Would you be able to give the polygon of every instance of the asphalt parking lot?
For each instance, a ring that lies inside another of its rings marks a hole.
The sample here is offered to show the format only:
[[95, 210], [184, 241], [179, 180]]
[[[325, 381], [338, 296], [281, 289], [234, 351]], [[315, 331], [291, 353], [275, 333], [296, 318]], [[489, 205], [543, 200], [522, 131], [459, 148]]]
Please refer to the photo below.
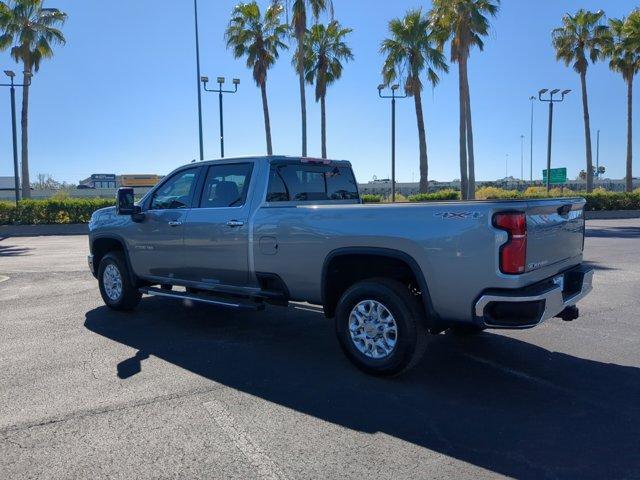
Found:
[[185, 307], [169, 299], [145, 298], [135, 313], [116, 313], [103, 306], [95, 280], [86, 269], [87, 238], [82, 236], [25, 237], [0, 239], [0, 478], [268, 478], [537, 478], [640, 478], [640, 220], [588, 221], [585, 258], [595, 267], [594, 290], [580, 305], [581, 318], [568, 324], [556, 318], [531, 331], [489, 332], [467, 339], [444, 333], [434, 338], [421, 364], [406, 376], [389, 380], [365, 376], [350, 365], [339, 350], [331, 325], [315, 307], [268, 307], [264, 313], [241, 313], [202, 306]]

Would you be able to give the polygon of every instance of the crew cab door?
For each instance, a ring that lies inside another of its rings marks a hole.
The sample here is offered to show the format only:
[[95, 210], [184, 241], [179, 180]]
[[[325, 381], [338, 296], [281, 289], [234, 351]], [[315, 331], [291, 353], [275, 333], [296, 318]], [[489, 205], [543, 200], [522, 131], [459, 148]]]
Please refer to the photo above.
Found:
[[199, 173], [202, 167], [193, 167], [180, 170], [161, 183], [143, 207], [144, 218], [139, 222], [133, 223], [127, 237], [129, 244], [129, 253], [133, 268], [137, 275], [144, 277], [167, 278], [181, 278], [184, 260], [184, 223], [193, 200]]
[[225, 163], [221, 162], [208, 166], [200, 197], [189, 213], [184, 228], [185, 252], [185, 274], [188, 280], [211, 285], [230, 285], [243, 286], [247, 284], [249, 277], [248, 255], [250, 202], [248, 196], [254, 164], [250, 161]]

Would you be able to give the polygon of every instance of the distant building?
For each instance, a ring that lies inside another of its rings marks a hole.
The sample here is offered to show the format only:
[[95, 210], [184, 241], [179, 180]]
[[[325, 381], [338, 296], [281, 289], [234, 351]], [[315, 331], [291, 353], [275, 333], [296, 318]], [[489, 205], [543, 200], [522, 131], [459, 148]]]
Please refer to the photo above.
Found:
[[89, 177], [79, 182], [79, 188], [85, 187], [83, 188], [100, 189], [113, 189], [117, 188], [117, 180], [115, 174], [93, 174]]
[[118, 182], [119, 186], [128, 187], [152, 187], [156, 185], [163, 177], [159, 175], [153, 174], [125, 174], [118, 177]]
[[14, 181], [14, 177], [12, 176], [0, 176], [0, 191], [6, 191], [10, 190], [13, 191], [15, 187]]

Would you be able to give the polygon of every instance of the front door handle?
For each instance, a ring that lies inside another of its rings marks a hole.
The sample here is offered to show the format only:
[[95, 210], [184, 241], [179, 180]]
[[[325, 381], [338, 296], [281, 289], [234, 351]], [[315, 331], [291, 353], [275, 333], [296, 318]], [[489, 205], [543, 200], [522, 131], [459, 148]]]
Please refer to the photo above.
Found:
[[182, 222], [178, 221], [170, 221], [169, 220], [168, 225], [172, 227], [181, 226], [182, 224]]
[[244, 223], [243, 221], [231, 220], [227, 222], [226, 225], [230, 227], [240, 227], [244, 225]]

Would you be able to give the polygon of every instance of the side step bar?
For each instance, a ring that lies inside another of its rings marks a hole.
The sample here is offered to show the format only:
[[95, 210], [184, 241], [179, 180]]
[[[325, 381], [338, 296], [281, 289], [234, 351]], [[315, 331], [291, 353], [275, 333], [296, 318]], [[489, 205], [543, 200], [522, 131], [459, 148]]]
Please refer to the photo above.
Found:
[[184, 292], [174, 291], [151, 287], [143, 287], [138, 290], [144, 294], [155, 296], [165, 297], [182, 300], [189, 300], [223, 307], [227, 308], [258, 311], [265, 308], [264, 304], [250, 301], [251, 300], [241, 299], [216, 297], [211, 295], [201, 295]]

